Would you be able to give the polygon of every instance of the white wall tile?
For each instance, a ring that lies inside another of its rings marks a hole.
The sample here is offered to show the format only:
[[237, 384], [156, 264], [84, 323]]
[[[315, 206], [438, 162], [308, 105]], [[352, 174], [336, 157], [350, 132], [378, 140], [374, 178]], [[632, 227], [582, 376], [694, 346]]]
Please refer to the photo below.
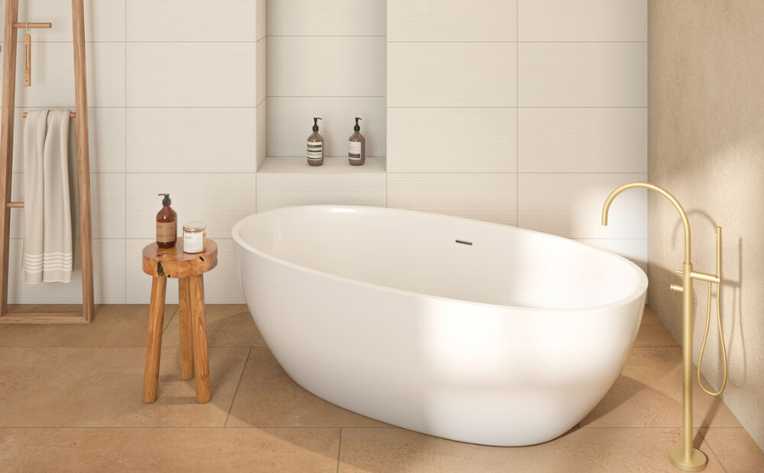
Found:
[[[75, 265], [71, 284], [60, 284], [28, 285], [24, 283], [23, 269], [21, 263], [23, 244], [21, 239], [12, 239], [10, 243], [9, 270], [9, 302], [24, 304], [44, 304], [63, 303], [78, 304], [82, 302], [79, 242], [74, 241]], [[92, 243], [94, 274], [94, 291], [96, 300], [100, 303], [125, 303], [125, 241], [121, 239], [95, 239]], [[140, 257], [137, 261], [140, 267]]]
[[381, 36], [385, 34], [385, 1], [379, 0], [334, 0], [318, 2], [314, 0], [268, 0], [268, 35], [287, 36], [293, 35], [306, 36], [369, 36], [376, 35]]
[[347, 157], [347, 142], [353, 130], [355, 116], [362, 117], [361, 125], [362, 133], [367, 138], [366, 150], [367, 156], [385, 157], [386, 120], [385, 115], [385, 98], [334, 98], [316, 97], [294, 98], [269, 98], [267, 112], [268, 132], [268, 156], [277, 156], [300, 157], [305, 155], [306, 139], [312, 132], [313, 116], [323, 117], [320, 123], [321, 133], [325, 140], [325, 156]]
[[587, 245], [598, 248], [620, 255], [629, 259], [646, 270], [648, 255], [647, 240], [643, 239], [579, 239], [578, 241]]
[[219, 172], [242, 171], [254, 172], [256, 147], [256, 110], [247, 108], [225, 109], [206, 108], [202, 109], [187, 109], [138, 108], [127, 110], [127, 167], [129, 171], [147, 172], [152, 171], [168, 172], [199, 171]]
[[[92, 172], [119, 172], [125, 170], [125, 111], [120, 108], [101, 108], [97, 109], [90, 109], [89, 123], [90, 133], [90, 165]], [[76, 124], [73, 120], [70, 125], [74, 128]], [[71, 141], [74, 143], [74, 136]]]
[[[34, 45], [32, 60], [32, 87], [23, 87], [23, 46], [19, 45], [17, 76], [17, 107], [64, 107], [73, 108], [75, 103], [73, 56], [71, 43], [40, 43]], [[116, 107], [125, 105], [125, 47], [123, 43], [89, 43], [86, 48], [88, 76], [87, 80], [89, 106]]]
[[182, 224], [192, 221], [201, 221], [206, 223], [209, 236], [213, 238], [229, 238], [232, 226], [239, 220], [255, 212], [255, 174], [192, 174], [175, 173], [171, 174], [127, 174], [127, 238], [153, 238], [155, 234], [155, 216], [161, 207], [161, 201], [157, 194], [161, 192], [171, 194], [174, 208], [178, 214], [178, 229], [180, 234]]
[[519, 110], [520, 124], [520, 172], [618, 172], [646, 173], [647, 141], [647, 109], [635, 108], [528, 108]]
[[517, 172], [517, 110], [508, 108], [474, 109], [440, 109], [391, 108], [388, 112], [388, 127], [391, 139], [389, 146], [388, 169], [392, 172]]
[[517, 0], [440, 0], [436, 2], [429, 0], [387, 0], [388, 30], [388, 41], [517, 41]]
[[517, 75], [516, 60], [517, 46], [510, 43], [388, 43], [388, 107], [411, 106], [443, 106], [492, 107], [517, 105], [516, 86]]
[[[265, 169], [257, 175], [258, 201], [258, 211], [261, 212], [275, 208], [296, 205], [323, 204], [335, 204], [385, 206], [385, 173], [371, 171], [372, 163], [367, 160], [367, 165], [361, 168], [351, 169], [343, 158], [331, 158], [326, 160], [323, 167], [302, 172], [287, 171], [283, 172], [269, 172]], [[268, 161], [303, 164], [304, 159], [274, 158]]]
[[521, 41], [647, 41], [647, 0], [519, 0], [519, 28]]
[[605, 228], [600, 222], [602, 204], [611, 190], [624, 183], [644, 180], [646, 176], [638, 174], [521, 174], [519, 178], [519, 226], [572, 238], [622, 238], [646, 239], [647, 198], [643, 190], [632, 190], [621, 195], [611, 208], [609, 225]]
[[[94, 237], [118, 237], [123, 238], [125, 234], [125, 203], [126, 195], [124, 174], [119, 173], [115, 174], [102, 173], [91, 175], [91, 200], [92, 232]], [[73, 225], [77, 228], [79, 220], [79, 214], [74, 214]], [[74, 194], [72, 199], [77, 199]]]
[[338, 37], [268, 37], [267, 80], [268, 96], [331, 96], [336, 97], [359, 96], [385, 96], [385, 38], [365, 37], [346, 38]]
[[127, 0], [127, 41], [254, 41], [256, 37], [256, 0], [216, 0], [212, 2], [205, 0]]
[[521, 43], [519, 47], [519, 90], [521, 106], [625, 106], [647, 107], [647, 48], [645, 43]]
[[239, 263], [236, 257], [235, 250], [235, 242], [230, 239], [218, 239], [216, 242], [218, 246], [218, 266], [211, 271], [205, 274], [205, 302], [209, 304], [218, 304], [239, 303], [244, 302], [244, 295], [241, 281]]
[[255, 75], [256, 45], [252, 43], [127, 43], [127, 105], [134, 107], [256, 107]]
[[516, 174], [388, 174], [388, 207], [411, 209], [489, 221], [507, 224], [516, 224]]
[[[45, 30], [36, 30], [32, 32], [33, 42], [59, 42], [72, 40], [72, 12], [71, 1], [55, 0], [28, 0], [20, 2], [19, 20], [34, 22], [44, 21], [53, 23], [53, 28]], [[87, 41], [125, 41], [125, 4], [126, 0], [97, 0], [84, 2], [85, 10], [85, 32]], [[0, 11], [0, 24], [4, 24], [4, 6]]]

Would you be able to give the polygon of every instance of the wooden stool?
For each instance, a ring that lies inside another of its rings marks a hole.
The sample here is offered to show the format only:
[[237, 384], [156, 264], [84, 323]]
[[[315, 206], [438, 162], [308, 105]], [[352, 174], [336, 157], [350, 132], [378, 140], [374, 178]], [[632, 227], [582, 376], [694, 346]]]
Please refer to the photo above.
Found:
[[167, 278], [179, 278], [179, 293], [180, 361], [181, 379], [187, 380], [192, 378], [196, 371], [196, 397], [198, 402], [205, 403], [210, 400], [209, 371], [204, 292], [203, 274], [217, 266], [217, 244], [212, 240], [206, 240], [204, 252], [195, 254], [187, 254], [182, 252], [182, 242], [179, 238], [175, 249], [159, 249], [156, 243], [146, 246], [143, 251], [143, 271], [152, 276], [152, 286], [144, 376], [144, 403], [153, 403], [156, 399], [160, 362]]

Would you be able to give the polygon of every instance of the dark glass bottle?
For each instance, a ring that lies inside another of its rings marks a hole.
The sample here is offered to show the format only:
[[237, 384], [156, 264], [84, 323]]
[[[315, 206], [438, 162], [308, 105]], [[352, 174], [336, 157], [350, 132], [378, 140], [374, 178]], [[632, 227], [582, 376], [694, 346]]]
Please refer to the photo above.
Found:
[[156, 242], [159, 248], [166, 249], [175, 247], [177, 239], [177, 214], [171, 207], [171, 200], [169, 194], [157, 194], [164, 197], [162, 201], [163, 206], [156, 216]]

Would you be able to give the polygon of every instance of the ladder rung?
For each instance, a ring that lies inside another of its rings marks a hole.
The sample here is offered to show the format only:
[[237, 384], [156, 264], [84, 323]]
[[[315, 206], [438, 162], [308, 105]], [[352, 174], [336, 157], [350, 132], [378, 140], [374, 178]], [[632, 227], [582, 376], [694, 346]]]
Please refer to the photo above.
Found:
[[[24, 119], [28, 117], [28, 112], [22, 112], [21, 114], [21, 118], [25, 118]], [[69, 115], [72, 119], [76, 118], [76, 112], [70, 112]]]
[[24, 202], [20, 201], [11, 201], [7, 203], [7, 207], [10, 208], [23, 208], [24, 206]]
[[17, 29], [52, 29], [52, 22], [19, 22], [13, 24], [13, 27]]

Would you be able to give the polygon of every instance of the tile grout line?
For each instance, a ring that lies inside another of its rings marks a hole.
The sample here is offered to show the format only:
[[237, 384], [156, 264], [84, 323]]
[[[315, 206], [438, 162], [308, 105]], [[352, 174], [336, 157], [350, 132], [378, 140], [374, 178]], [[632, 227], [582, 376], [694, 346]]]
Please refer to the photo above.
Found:
[[521, 196], [520, 189], [520, 158], [520, 138], [521, 134], [520, 125], [520, 58], [520, 5], [520, 1], [518, 0], [515, 5], [516, 7], [516, 71], [516, 79], [515, 88], [516, 95], [515, 100], [517, 107], [515, 110], [516, 114], [516, 160], [515, 167], [516, 171], [515, 180], [516, 185], [515, 194], [516, 199], [515, 204], [515, 226], [521, 228], [520, 217], [520, 200]]
[[226, 418], [223, 424], [224, 429], [228, 427], [228, 423], [230, 418], [233, 406], [238, 395], [239, 389], [243, 379], [244, 374], [248, 365], [250, 358], [252, 354], [252, 346], [248, 347], [247, 355], [243, 364], [240, 375], [235, 388], [234, 393], [231, 399], [230, 404], [227, 410]]
[[337, 464], [336, 473], [340, 472], [341, 461], [341, 457], [342, 445], [344, 428], [340, 426], [339, 433], [339, 440], [338, 447], [337, 460]]
[[128, 17], [128, 0], [123, 0], [124, 22], [124, 36], [125, 43], [123, 59], [124, 75], [124, 89], [125, 99], [123, 113], [124, 126], [123, 130], [124, 134], [123, 165], [124, 219], [124, 255], [125, 265], [123, 269], [124, 273], [124, 300], [126, 304], [129, 300], [128, 293], [128, 279], [129, 275], [128, 268], [128, 248], [127, 229], [129, 228], [128, 215], [128, 201], [127, 194], [128, 176], [127, 172], [128, 166], [128, 112], [127, 108], [128, 70], [128, 57], [126, 39], [127, 41]]

